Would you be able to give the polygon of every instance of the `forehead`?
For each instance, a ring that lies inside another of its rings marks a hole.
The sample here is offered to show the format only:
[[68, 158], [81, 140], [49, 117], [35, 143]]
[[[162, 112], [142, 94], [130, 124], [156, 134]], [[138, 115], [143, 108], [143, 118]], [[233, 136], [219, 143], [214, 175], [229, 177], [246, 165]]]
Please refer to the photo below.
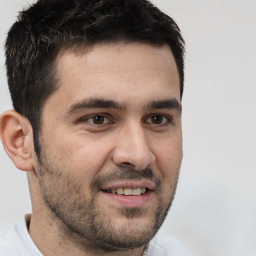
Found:
[[144, 69], [153, 69], [164, 70], [168, 69], [177, 74], [172, 74], [173, 76], [178, 75], [176, 64], [172, 53], [168, 45], [158, 46], [153, 46], [148, 44], [135, 42], [133, 43], [117, 43], [97, 44], [84, 50], [82, 48], [81, 51], [69, 49], [63, 52], [58, 59], [57, 66], [62, 76], [65, 72], [65, 68], [70, 68], [70, 66], [75, 66], [79, 60], [83, 63], [84, 68], [86, 68], [86, 73], [95, 72], [105, 73], [106, 72], [123, 72], [136, 71]]
[[166, 97], [171, 97], [180, 98], [179, 91], [179, 77], [175, 61], [169, 46], [152, 46], [147, 44], [137, 43], [130, 43], [126, 44], [116, 43], [111, 44], [96, 45], [81, 53], [75, 53], [70, 50], [61, 54], [57, 61], [57, 70], [59, 78], [59, 87], [49, 98], [46, 103], [53, 101], [64, 108], [68, 108], [69, 105], [87, 98], [106, 98], [110, 100], [116, 100], [129, 105], [129, 103], [136, 104], [136, 99], [143, 104], [147, 104], [147, 100], [149, 100]]
[[[155, 69], [157, 65], [159, 70], [169, 68], [171, 71], [175, 65], [176, 69], [176, 64], [172, 53], [168, 45], [158, 46], [154, 46], [149, 44], [133, 42], [129, 43], [124, 43], [120, 42], [118, 43], [105, 43], [93, 45], [93, 46], [86, 49], [70, 49], [64, 50], [57, 61], [59, 70], [63, 68], [65, 64], [69, 66], [75, 65], [77, 60], [83, 61], [83, 64], [86, 64], [87, 72], [101, 72], [116, 71], [123, 72], [132, 71], [140, 69]], [[74, 61], [73, 63], [69, 62], [72, 60]]]

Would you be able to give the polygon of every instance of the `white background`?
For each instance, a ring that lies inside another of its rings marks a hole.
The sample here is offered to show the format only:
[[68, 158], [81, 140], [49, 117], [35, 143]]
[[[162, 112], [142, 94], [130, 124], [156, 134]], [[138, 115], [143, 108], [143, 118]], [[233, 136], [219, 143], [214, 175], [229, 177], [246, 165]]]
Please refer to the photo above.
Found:
[[[164, 227], [169, 234], [176, 237], [188, 248], [198, 256], [256, 256], [256, 78], [256, 0], [154, 0], [155, 4], [176, 20], [180, 27], [187, 44], [185, 92], [183, 100], [184, 157], [178, 189], [174, 203]], [[0, 146], [0, 226], [3, 230], [9, 227], [26, 212], [30, 212], [30, 202], [25, 172], [17, 171]], [[22, 0], [0, 0], [0, 112], [11, 108], [11, 103], [6, 83], [3, 46], [7, 31], [21, 7], [26, 5], [30, 1]]]

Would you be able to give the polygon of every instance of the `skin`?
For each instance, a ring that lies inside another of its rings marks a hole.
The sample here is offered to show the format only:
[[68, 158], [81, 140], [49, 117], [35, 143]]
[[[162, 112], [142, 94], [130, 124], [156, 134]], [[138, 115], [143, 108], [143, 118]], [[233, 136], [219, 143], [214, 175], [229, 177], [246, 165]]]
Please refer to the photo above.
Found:
[[[32, 128], [27, 120], [14, 111], [5, 112], [1, 118], [1, 135], [5, 149], [19, 169], [27, 171], [32, 203], [32, 214], [29, 232], [36, 245], [44, 255], [120, 255], [141, 256], [145, 246], [155, 234], [165, 217], [175, 193], [182, 156], [182, 142], [179, 79], [176, 65], [170, 49], [166, 46], [156, 47], [140, 43], [116, 44], [96, 45], [80, 55], [69, 50], [58, 57], [57, 64], [58, 74], [60, 78], [59, 87], [46, 101], [43, 108], [40, 138], [41, 154], [38, 160], [34, 151]], [[147, 200], [135, 207], [130, 196], [125, 205], [106, 193], [104, 189], [118, 186], [151, 187]], [[95, 107], [95, 99], [106, 104]], [[106, 101], [112, 101], [108, 107]]]

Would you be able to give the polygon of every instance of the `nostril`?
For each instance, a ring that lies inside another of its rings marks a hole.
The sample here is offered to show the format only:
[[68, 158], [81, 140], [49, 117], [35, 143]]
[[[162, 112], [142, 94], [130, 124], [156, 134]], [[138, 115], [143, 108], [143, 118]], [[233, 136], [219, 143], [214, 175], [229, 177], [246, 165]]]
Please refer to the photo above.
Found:
[[121, 167], [131, 167], [135, 168], [135, 165], [131, 163], [127, 162], [123, 162], [118, 165]]

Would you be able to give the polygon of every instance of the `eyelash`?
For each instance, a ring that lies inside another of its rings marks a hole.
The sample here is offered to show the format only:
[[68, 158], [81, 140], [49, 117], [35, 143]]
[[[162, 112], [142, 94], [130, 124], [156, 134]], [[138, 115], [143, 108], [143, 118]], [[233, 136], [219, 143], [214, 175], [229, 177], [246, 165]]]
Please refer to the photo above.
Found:
[[[171, 116], [162, 114], [154, 113], [155, 114], [151, 114], [145, 117], [143, 121], [144, 123], [152, 125], [156, 127], [165, 127], [170, 125], [174, 123], [173, 119]], [[101, 114], [95, 114], [81, 118], [82, 119], [79, 119], [77, 123], [89, 122], [90, 123], [93, 125], [100, 127], [101, 127], [108, 124], [113, 124], [115, 123], [109, 115], [104, 113], [99, 113]], [[159, 120], [165, 120], [163, 125], [162, 121], [160, 124], [155, 124], [152, 122], [152, 118], [156, 117], [161, 119]], [[98, 124], [93, 122], [95, 121], [92, 119], [97, 117], [104, 118], [103, 122]], [[108, 120], [107, 121], [107, 122], [104, 121]], [[149, 120], [151, 121], [148, 121]]]
[[149, 116], [147, 116], [146, 120], [151, 119], [151, 123], [152, 121], [152, 118], [157, 117], [157, 118], [161, 117], [159, 118], [163, 120], [165, 119], [165, 120], [164, 124], [160, 123], [162, 124], [156, 124], [152, 123], [150, 124], [155, 125], [158, 127], [163, 127], [167, 126], [171, 124], [173, 124], [173, 120], [172, 117], [162, 114], [161, 114], [155, 113], [157, 114], [152, 114]]
[[115, 123], [113, 122], [112, 122], [110, 117], [108, 116], [106, 115], [108, 114], [94, 114], [86, 117], [84, 117], [79, 120], [79, 122], [89, 122], [90, 118], [92, 121], [90, 123], [94, 124], [95, 125], [101, 126], [105, 124], [104, 123], [102, 124], [97, 124], [93, 123], [93, 119], [93, 118], [98, 117], [103, 117], [105, 119], [104, 122], [106, 119], [110, 122], [108, 123]]

